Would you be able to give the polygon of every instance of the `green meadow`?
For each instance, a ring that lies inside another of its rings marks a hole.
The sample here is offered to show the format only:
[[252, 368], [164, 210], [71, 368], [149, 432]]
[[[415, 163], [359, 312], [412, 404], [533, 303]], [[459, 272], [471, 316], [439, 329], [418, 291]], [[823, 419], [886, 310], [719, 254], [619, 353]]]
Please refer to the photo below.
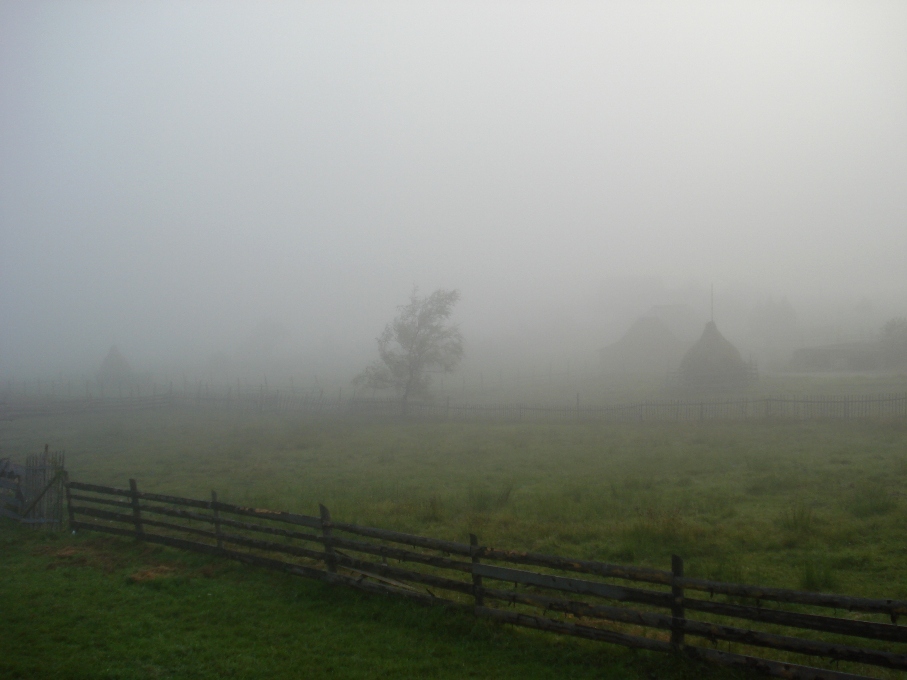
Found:
[[28, 680], [46, 679], [81, 680], [266, 678], [270, 679], [329, 678], [501, 678], [514, 680], [563, 678], [600, 679], [732, 680], [743, 675], [658, 655], [490, 624], [462, 612], [431, 608], [232, 563], [101, 536], [49, 535], [22, 529], [0, 520], [0, 600], [2, 604], [4, 652], [0, 657], [0, 678]]
[[[907, 598], [907, 424], [846, 421], [713, 423], [519, 424], [312, 420], [293, 415], [163, 410], [138, 413], [25, 419], [0, 424], [0, 455], [19, 459], [48, 445], [64, 451], [72, 480], [124, 487], [135, 477], [140, 489], [206, 499], [213, 488], [223, 501], [315, 514], [322, 501], [337, 519], [463, 541], [473, 531], [482, 544], [668, 569], [672, 552], [685, 558], [687, 574], [723, 580], [878, 597]], [[65, 623], [78, 612], [94, 635], [117, 630], [114, 619], [132, 619], [147, 635], [128, 639], [137, 661], [112, 665], [108, 677], [292, 677], [292, 660], [315, 664], [303, 676], [561, 677], [564, 672], [580, 677], [737, 677], [675, 660], [503, 628], [447, 614], [238, 566], [97, 537], [25, 532], [3, 522], [2, 601], [31, 594], [46, 610], [40, 619], [80, 659], [60, 677], [100, 677], [80, 672], [101, 657]], [[320, 636], [314, 651], [291, 646], [265, 663], [263, 632], [244, 639], [240, 618], [258, 631], [278, 628], [275, 639]], [[23, 626], [20, 651], [4, 660], [12, 677], [39, 677], [27, 670], [31, 645], [50, 645], [45, 636]], [[113, 567], [93, 565], [93, 553], [114, 554]], [[159, 578], [134, 578], [136, 573], [163, 565]], [[55, 657], [50, 647], [33, 671]], [[347, 644], [363, 657], [351, 664]], [[77, 558], [58, 557], [70, 549]]]

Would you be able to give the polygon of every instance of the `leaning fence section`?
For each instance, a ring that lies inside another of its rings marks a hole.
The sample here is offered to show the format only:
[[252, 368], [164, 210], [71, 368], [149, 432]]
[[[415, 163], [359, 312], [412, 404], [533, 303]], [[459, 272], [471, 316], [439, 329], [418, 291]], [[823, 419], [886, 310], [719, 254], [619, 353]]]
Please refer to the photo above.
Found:
[[511, 624], [643, 649], [673, 653], [786, 678], [838, 680], [865, 677], [875, 669], [894, 673], [907, 671], [907, 626], [898, 625], [898, 618], [907, 616], [907, 601], [860, 598], [711, 581], [685, 576], [682, 558], [674, 556], [670, 570], [609, 564], [484, 546], [474, 534], [467, 544], [336, 521], [323, 505], [316, 516], [246, 507], [222, 502], [213, 491], [210, 499], [190, 499], [140, 491], [133, 479], [128, 489], [73, 482], [66, 485], [71, 528], [96, 531], [229, 558], [250, 564], [375, 592], [472, 611], [475, 615]]

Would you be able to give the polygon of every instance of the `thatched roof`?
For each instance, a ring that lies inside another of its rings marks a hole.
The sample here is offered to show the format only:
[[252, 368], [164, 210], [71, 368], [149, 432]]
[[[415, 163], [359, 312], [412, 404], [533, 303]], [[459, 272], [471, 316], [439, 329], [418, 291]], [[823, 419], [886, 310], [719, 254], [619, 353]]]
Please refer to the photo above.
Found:
[[132, 380], [133, 375], [131, 367], [125, 358], [116, 346], [112, 346], [102, 363], [98, 373], [98, 379], [101, 384], [123, 384]]
[[742, 358], [739, 351], [718, 330], [714, 322], [708, 321], [701, 337], [682, 359], [679, 372], [681, 386], [688, 389], [703, 390], [728, 390], [744, 388], [752, 381], [753, 369]]
[[662, 373], [676, 369], [684, 352], [690, 346], [678, 339], [661, 319], [655, 316], [645, 316], [638, 319], [630, 328], [621, 339], [601, 350], [601, 357], [604, 369], [612, 373]]

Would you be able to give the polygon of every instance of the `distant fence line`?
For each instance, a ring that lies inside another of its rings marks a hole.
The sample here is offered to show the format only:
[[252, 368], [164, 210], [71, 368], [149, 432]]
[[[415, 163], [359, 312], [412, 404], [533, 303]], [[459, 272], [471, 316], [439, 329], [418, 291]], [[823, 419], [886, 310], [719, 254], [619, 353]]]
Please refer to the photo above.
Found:
[[[896, 394], [827, 396], [817, 397], [777, 397], [647, 401], [624, 405], [592, 406], [575, 405], [560, 407], [520, 405], [477, 405], [441, 403], [412, 403], [407, 406], [407, 415], [412, 417], [463, 421], [474, 420], [512, 421], [572, 421], [591, 422], [624, 421], [655, 421], [682, 422], [716, 420], [749, 420], [780, 419], [799, 420], [822, 419], [867, 419], [882, 420], [907, 418], [907, 393]], [[401, 403], [393, 401], [352, 401], [348, 408], [351, 413], [389, 416], [401, 414]]]
[[894, 420], [907, 418], [907, 392], [869, 395], [745, 397], [646, 401], [629, 404], [596, 406], [578, 403], [565, 406], [548, 406], [517, 404], [479, 404], [459, 403], [449, 400], [410, 402], [405, 409], [398, 399], [324, 398], [323, 394], [301, 393], [291, 390], [260, 389], [214, 390], [200, 388], [193, 392], [160, 391], [144, 396], [123, 396], [75, 398], [0, 398], [0, 420], [94, 412], [110, 412], [168, 408], [172, 407], [265, 412], [291, 412], [324, 417], [408, 418], [419, 420], [514, 422], [668, 422], [838, 419]]
[[[682, 558], [673, 555], [671, 570], [613, 564], [482, 546], [474, 533], [466, 544], [336, 521], [322, 504], [318, 516], [244, 507], [220, 501], [214, 491], [208, 501], [140, 491], [134, 478], [126, 489], [72, 481], [65, 485], [71, 529], [101, 532], [213, 555], [340, 585], [462, 609], [505, 623], [636, 648], [672, 653], [785, 678], [803, 680], [854, 680], [876, 667], [907, 671], [907, 626], [897, 625], [898, 617], [907, 616], [907, 601], [844, 596], [714, 581], [685, 576]], [[804, 665], [817, 658], [852, 664], [847, 671]]]

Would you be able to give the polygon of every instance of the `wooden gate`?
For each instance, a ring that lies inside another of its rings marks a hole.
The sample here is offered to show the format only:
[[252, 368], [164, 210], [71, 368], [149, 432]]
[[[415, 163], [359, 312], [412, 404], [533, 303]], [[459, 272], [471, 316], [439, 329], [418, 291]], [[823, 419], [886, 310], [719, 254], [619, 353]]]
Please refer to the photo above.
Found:
[[14, 519], [24, 524], [59, 529], [62, 525], [64, 504], [65, 460], [65, 452], [50, 452], [46, 445], [44, 452], [27, 456], [25, 465], [12, 463], [9, 459], [0, 459], [0, 515]]

